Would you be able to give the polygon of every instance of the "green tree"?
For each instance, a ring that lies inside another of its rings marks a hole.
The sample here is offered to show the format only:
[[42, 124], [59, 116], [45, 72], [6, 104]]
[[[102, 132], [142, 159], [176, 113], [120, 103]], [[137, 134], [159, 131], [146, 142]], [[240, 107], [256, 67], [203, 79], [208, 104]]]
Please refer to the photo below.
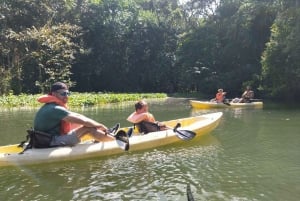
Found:
[[300, 96], [298, 92], [300, 91], [300, 60], [299, 56], [300, 52], [300, 26], [299, 22], [300, 18], [300, 11], [299, 7], [297, 8], [290, 8], [288, 9], [277, 17], [275, 22], [272, 27], [272, 33], [270, 42], [267, 43], [266, 49], [262, 57], [262, 63], [263, 67], [262, 72], [262, 89], [273, 98], [290, 101], [296, 100], [298, 101], [300, 100]]
[[[1, 1], [0, 10], [1, 16], [0, 20], [1, 32], [0, 31], [1, 46], [0, 57], [2, 58], [1, 71], [5, 76], [2, 82], [3, 87], [2, 93], [6, 93], [11, 90], [17, 94], [24, 92], [30, 93], [43, 92], [47, 89], [52, 82], [58, 79], [71, 83], [70, 79], [72, 62], [75, 58], [75, 54], [78, 49], [80, 30], [78, 26], [59, 22], [64, 20], [62, 16], [68, 12], [64, 1], [54, 0], [47, 1], [31, 0], [19, 1], [21, 0], [11, 0], [9, 1]], [[9, 82], [9, 87], [6, 86]]]
[[138, 1], [126, 0], [124, 1], [112, 0], [101, 2], [97, 4], [90, 5], [81, 12], [80, 24], [85, 31], [84, 39], [87, 48], [91, 51], [86, 53], [74, 67], [74, 79], [86, 83], [78, 89], [84, 91], [92, 90], [93, 91], [103, 90], [122, 91], [162, 91], [171, 90], [170, 78], [169, 74], [172, 69], [172, 63], [174, 63], [174, 53], [176, 48], [178, 29], [177, 21], [180, 16], [178, 10], [176, 10], [176, 1]]
[[78, 45], [72, 41], [75, 38], [80, 36], [80, 30], [78, 27], [67, 24], [59, 24], [61, 25], [48, 27], [47, 26], [37, 29], [34, 27], [18, 33], [11, 31], [13, 30], [8, 31], [6, 35], [9, 42], [15, 46], [13, 54], [13, 60], [11, 71], [14, 76], [12, 80], [15, 83], [19, 83], [13, 88], [16, 93], [25, 92], [34, 92], [33, 88], [37, 88], [37, 92], [46, 92], [54, 81], [60, 80], [72, 85], [70, 78], [71, 72], [70, 70], [72, 61], [75, 59], [75, 55], [78, 49]]
[[146, 91], [150, 92], [157, 91], [170, 92], [174, 91], [175, 85], [174, 81], [176, 76], [174, 73], [175, 53], [177, 46], [177, 37], [181, 32], [180, 28], [181, 14], [175, 1], [149, 1], [149, 4], [143, 4], [144, 10], [139, 11], [138, 19], [138, 23], [132, 24], [131, 28], [132, 32], [128, 32], [127, 38], [128, 50], [128, 64], [130, 71], [128, 76], [131, 80], [130, 87], [139, 91]]
[[[200, 91], [204, 93], [214, 93], [217, 88], [224, 88], [230, 91], [230, 96], [239, 95], [243, 85], [251, 83], [254, 87], [258, 87], [258, 80], [261, 70], [260, 57], [264, 49], [264, 45], [269, 39], [270, 34], [269, 27], [272, 24], [276, 14], [274, 8], [263, 2], [251, 1], [244, 3], [240, 1], [220, 1], [220, 5], [216, 9], [215, 14], [202, 21], [199, 27], [185, 36], [179, 50], [178, 68], [182, 74], [186, 73], [185, 77], [182, 81], [182, 86], [187, 85], [185, 88]], [[184, 81], [189, 79], [189, 83]]]

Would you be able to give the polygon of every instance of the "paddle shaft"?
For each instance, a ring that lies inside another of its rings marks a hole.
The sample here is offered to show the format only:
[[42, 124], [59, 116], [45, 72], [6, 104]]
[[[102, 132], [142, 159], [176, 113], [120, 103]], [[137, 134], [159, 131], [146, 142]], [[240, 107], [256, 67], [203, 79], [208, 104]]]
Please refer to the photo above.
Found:
[[230, 106], [232, 105], [228, 102], [223, 101], [222, 103], [228, 106]]
[[191, 189], [190, 184], [187, 184], [187, 188], [186, 192], [187, 194], [187, 200], [190, 201], [194, 201], [194, 199]]

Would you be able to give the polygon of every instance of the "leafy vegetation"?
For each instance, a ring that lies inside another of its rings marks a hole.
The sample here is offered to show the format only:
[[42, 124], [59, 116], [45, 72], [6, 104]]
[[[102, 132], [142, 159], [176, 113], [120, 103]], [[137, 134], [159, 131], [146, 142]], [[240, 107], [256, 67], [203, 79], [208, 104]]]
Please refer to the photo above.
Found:
[[299, 101], [299, 73], [300, 69], [299, 54], [300, 41], [299, 26], [300, 0], [189, 0], [184, 2], [176, 0], [70, 0], [66, 1], [56, 0], [0, 0], [0, 94], [39, 94], [48, 91], [54, 81], [63, 81], [69, 84], [74, 91], [85, 92], [111, 91], [117, 93], [151, 93], [155, 92], [172, 93], [191, 93], [214, 94], [217, 88], [224, 88], [231, 97], [240, 95], [246, 85], [251, 85], [258, 96], [274, 98], [289, 101]]
[[300, 8], [290, 9], [285, 13], [282, 13], [276, 20], [272, 26], [272, 32], [270, 41], [267, 44], [267, 46], [262, 58], [262, 71], [263, 69], [262, 76], [263, 80], [262, 86], [264, 89], [272, 97], [279, 99], [283, 96], [287, 99], [291, 100], [295, 100], [299, 99], [299, 94], [294, 92], [300, 92], [300, 50], [299, 46], [300, 42], [300, 38], [298, 36], [300, 32], [300, 26], [299, 22], [300, 18]]
[[[121, 103], [127, 101], [136, 101], [142, 99], [163, 99], [167, 97], [167, 95], [163, 93], [153, 93], [155, 94], [147, 93], [128, 93], [124, 94], [120, 93], [83, 93], [73, 92], [69, 98], [68, 106], [72, 107], [93, 106], [98, 106], [105, 105], [111, 103]], [[0, 103], [1, 107], [5, 108], [20, 107], [38, 107], [42, 104], [38, 102], [37, 99], [42, 94], [30, 95], [23, 94], [17, 95], [9, 94], [7, 95], [0, 96]]]

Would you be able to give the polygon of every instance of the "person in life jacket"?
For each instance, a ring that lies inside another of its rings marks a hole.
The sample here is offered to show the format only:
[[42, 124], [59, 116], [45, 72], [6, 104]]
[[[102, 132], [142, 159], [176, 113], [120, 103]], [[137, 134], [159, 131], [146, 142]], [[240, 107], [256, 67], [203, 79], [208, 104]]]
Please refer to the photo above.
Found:
[[211, 102], [223, 103], [225, 100], [225, 96], [227, 92], [224, 92], [223, 89], [218, 89], [218, 93], [217, 91], [215, 98], [211, 99]]
[[156, 121], [154, 116], [148, 110], [148, 105], [146, 101], [142, 100], [141, 100], [136, 103], [135, 104], [135, 111], [131, 114], [128, 116], [127, 120], [137, 126], [139, 130], [139, 132], [146, 134], [146, 133], [153, 132], [161, 130], [165, 130], [168, 129], [165, 125], [160, 122]]
[[[110, 135], [106, 135], [108, 128], [103, 124], [98, 122], [78, 113], [72, 112], [67, 109], [67, 104], [70, 93], [66, 84], [61, 82], [57, 82], [52, 85], [50, 93], [42, 96], [38, 98], [38, 101], [45, 104], [38, 110], [35, 116], [34, 121], [34, 130], [44, 132], [50, 134], [54, 136], [51, 141], [50, 146], [72, 146], [80, 142], [80, 138], [87, 134], [91, 134], [95, 140], [100, 141], [109, 141], [113, 139]], [[71, 130], [71, 124], [76, 124], [80, 126]]]
[[252, 91], [250, 86], [247, 86], [245, 91], [243, 93], [241, 97], [242, 98], [238, 98], [238, 97], [233, 99], [231, 102], [234, 103], [249, 103], [252, 101], [250, 100], [254, 98], [254, 92]]
[[254, 92], [252, 91], [250, 86], [247, 86], [246, 89], [242, 95], [240, 100], [238, 101], [241, 103], [250, 103], [251, 101], [252, 98], [253, 100], [254, 96]]

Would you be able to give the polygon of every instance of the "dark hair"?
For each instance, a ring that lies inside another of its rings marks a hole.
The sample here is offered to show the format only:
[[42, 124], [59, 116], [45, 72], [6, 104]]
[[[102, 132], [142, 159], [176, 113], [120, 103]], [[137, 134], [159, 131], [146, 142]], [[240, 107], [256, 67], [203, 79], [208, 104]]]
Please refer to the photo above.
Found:
[[135, 105], [135, 110], [142, 109], [143, 107], [144, 106], [148, 104], [144, 101], [138, 101]]
[[68, 89], [67, 85], [61, 82], [56, 82], [52, 85], [51, 90], [51, 92], [54, 92], [58, 90], [63, 89], [67, 90]]

